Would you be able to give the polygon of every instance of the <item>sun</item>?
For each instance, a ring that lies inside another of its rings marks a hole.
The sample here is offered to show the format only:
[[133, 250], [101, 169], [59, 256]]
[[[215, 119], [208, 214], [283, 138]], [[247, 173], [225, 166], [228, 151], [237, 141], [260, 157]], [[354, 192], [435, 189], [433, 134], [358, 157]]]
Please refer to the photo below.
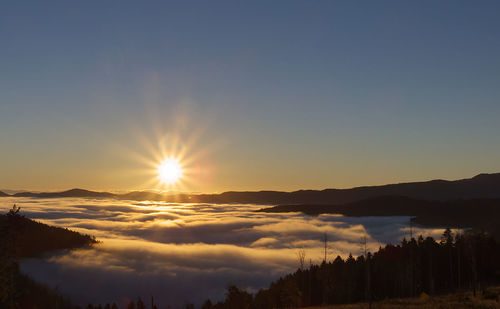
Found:
[[182, 178], [183, 172], [182, 167], [178, 159], [171, 157], [165, 159], [159, 164], [157, 172], [158, 172], [158, 177], [161, 183], [168, 185], [174, 184], [178, 182]]

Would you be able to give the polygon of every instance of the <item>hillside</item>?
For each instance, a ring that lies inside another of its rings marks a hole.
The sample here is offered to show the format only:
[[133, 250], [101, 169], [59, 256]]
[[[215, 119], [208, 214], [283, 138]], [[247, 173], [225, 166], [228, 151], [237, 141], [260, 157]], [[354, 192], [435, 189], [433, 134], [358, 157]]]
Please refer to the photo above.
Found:
[[301, 212], [310, 215], [316, 215], [329, 213], [332, 214], [340, 214], [348, 216], [414, 216], [426, 213], [441, 204], [442, 202], [419, 200], [402, 196], [381, 196], [362, 200], [350, 203], [340, 204], [302, 204], [280, 205], [261, 209], [257, 212], [281, 213], [284, 212]]
[[[299, 268], [294, 272], [281, 277], [253, 295], [234, 286], [228, 287], [225, 300], [213, 306], [206, 306], [202, 308], [296, 308], [318, 306], [313, 308], [333, 308], [320, 306], [326, 305], [345, 306], [344, 308], [361, 308], [359, 302], [372, 301], [382, 309], [386, 303], [402, 305], [393, 309], [416, 303], [412, 297], [428, 294], [419, 304], [426, 304], [434, 308], [457, 308], [453, 305], [460, 303], [471, 304], [471, 300], [464, 297], [449, 297], [444, 301], [434, 302], [426, 298], [434, 300], [439, 299], [447, 293], [470, 290], [477, 296], [480, 294], [488, 301], [483, 303], [483, 299], [474, 300], [474, 304], [496, 302], [500, 291], [484, 290], [488, 286], [497, 286], [500, 282], [500, 244], [490, 234], [480, 231], [466, 231], [455, 235], [448, 228], [437, 242], [434, 238], [421, 236], [409, 240], [403, 239], [400, 244], [380, 246], [378, 250], [372, 253], [368, 252], [357, 257], [351, 255], [347, 258], [328, 256], [319, 264], [307, 263], [304, 256], [299, 262]], [[438, 303], [447, 305], [440, 307]]]
[[51, 226], [26, 218], [18, 213], [18, 208], [14, 208], [5, 215], [0, 213], [0, 244], [3, 253], [19, 258], [36, 257], [41, 255], [46, 252], [80, 247], [96, 243], [96, 239], [88, 235], [84, 235], [77, 232], [62, 228]]
[[348, 216], [412, 216], [415, 223], [427, 226], [446, 227], [475, 228], [484, 228], [489, 230], [496, 235], [500, 236], [497, 219], [500, 218], [500, 199], [464, 199], [444, 201], [435, 201], [419, 200], [406, 197], [396, 196], [389, 196], [367, 199], [355, 202], [338, 205], [305, 204], [295, 205], [282, 205], [260, 209], [259, 212], [279, 213], [286, 212], [302, 212], [309, 215], [330, 214], [340, 214]]
[[95, 238], [62, 228], [50, 226], [29, 219], [19, 214], [20, 209], [15, 206], [6, 214], [0, 216], [0, 308], [52, 308], [56, 307], [62, 309], [75, 309], [79, 307], [72, 306], [71, 302], [55, 290], [34, 281], [26, 275], [21, 273], [19, 267], [19, 259], [37, 257], [52, 251], [88, 246], [96, 243]]

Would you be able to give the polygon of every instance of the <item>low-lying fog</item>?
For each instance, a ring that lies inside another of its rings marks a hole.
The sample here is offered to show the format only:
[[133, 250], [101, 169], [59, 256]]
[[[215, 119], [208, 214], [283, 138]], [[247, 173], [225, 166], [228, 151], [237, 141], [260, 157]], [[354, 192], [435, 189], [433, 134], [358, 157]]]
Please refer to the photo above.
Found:
[[[355, 256], [362, 252], [362, 238], [366, 236], [369, 248], [373, 250], [386, 243], [396, 243], [409, 234], [409, 217], [363, 217], [357, 218], [332, 215], [309, 216], [298, 213], [255, 213], [262, 205], [227, 204], [223, 205], [203, 204], [176, 204], [94, 199], [38, 199], [9, 197], [0, 199], [0, 210], [5, 213], [15, 203], [21, 206], [21, 213], [30, 218], [36, 219], [47, 224], [65, 227], [81, 232], [93, 235], [102, 242], [91, 249], [82, 249], [41, 259], [29, 259], [21, 262], [22, 270], [36, 280], [57, 288], [75, 302], [83, 305], [87, 303], [126, 302], [128, 297], [135, 299], [139, 296], [150, 301], [152, 295], [161, 309], [169, 304], [175, 307], [190, 302], [199, 303], [208, 297], [214, 301], [222, 299], [227, 285], [233, 284], [254, 292], [282, 275], [295, 270], [299, 265], [297, 254], [300, 249], [305, 249], [307, 262], [320, 263], [324, 255], [324, 233], [328, 240], [328, 259], [333, 259], [338, 255], [345, 257], [351, 253]], [[439, 237], [443, 229], [414, 229], [413, 233]]]

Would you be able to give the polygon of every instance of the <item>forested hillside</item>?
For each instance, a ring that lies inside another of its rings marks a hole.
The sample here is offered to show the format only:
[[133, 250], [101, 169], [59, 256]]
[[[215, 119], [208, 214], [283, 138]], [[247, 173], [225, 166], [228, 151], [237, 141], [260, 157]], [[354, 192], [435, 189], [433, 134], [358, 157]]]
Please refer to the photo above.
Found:
[[373, 254], [369, 253], [355, 258], [350, 256], [346, 259], [337, 256], [333, 261], [324, 262], [320, 265], [309, 265], [270, 284], [269, 288], [263, 289], [252, 295], [236, 287], [229, 287], [225, 301], [213, 305], [208, 299], [202, 309], [216, 308], [220, 309], [239, 308], [290, 308], [330, 304], [338, 304], [380, 300], [391, 298], [415, 297], [424, 293], [432, 295], [470, 289], [475, 294], [488, 286], [500, 283], [500, 246], [493, 237], [485, 233], [472, 231], [454, 236], [448, 229], [438, 243], [432, 237], [404, 240], [398, 245], [386, 245]]
[[29, 219], [19, 214], [20, 209], [15, 206], [5, 215], [0, 215], [0, 308], [73, 308], [70, 302], [53, 290], [35, 282], [19, 272], [19, 258], [35, 257], [50, 251], [75, 248], [83, 246], [95, 244], [96, 240], [93, 237], [65, 229], [46, 225]]

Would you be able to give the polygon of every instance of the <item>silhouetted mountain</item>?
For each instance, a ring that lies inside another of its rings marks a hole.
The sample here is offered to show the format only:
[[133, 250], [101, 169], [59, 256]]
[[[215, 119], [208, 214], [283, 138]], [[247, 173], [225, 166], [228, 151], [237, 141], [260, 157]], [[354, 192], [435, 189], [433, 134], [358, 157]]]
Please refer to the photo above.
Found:
[[0, 196], [9, 196], [7, 193], [0, 191]]
[[303, 203], [326, 204], [339, 204], [348, 203], [378, 196], [404, 196], [417, 199], [434, 200], [464, 199], [479, 198], [500, 198], [500, 173], [495, 174], [482, 174], [472, 178], [454, 181], [436, 180], [421, 182], [406, 183], [377, 186], [358, 187], [349, 189], [328, 189], [320, 191], [310, 190], [302, 190], [288, 193], [282, 192], [265, 191], [259, 192], [229, 192], [221, 194], [219, 198], [226, 201], [257, 203], [271, 203], [278, 204], [291, 203], [296, 204]]
[[291, 192], [269, 191], [247, 192], [236, 192], [232, 191], [219, 194], [177, 195], [169, 198], [177, 198], [177, 201], [194, 202], [223, 203], [245, 203], [268, 204], [343, 204], [380, 196], [404, 196], [416, 199], [433, 200], [465, 199], [480, 198], [500, 198], [500, 173], [495, 174], [481, 174], [469, 179], [464, 179], [455, 181], [435, 180], [424, 182], [418, 182], [373, 186], [359, 187], [347, 189], [303, 190]]
[[350, 203], [329, 205], [327, 204], [302, 204], [280, 205], [259, 210], [259, 212], [302, 212], [311, 215], [317, 215], [327, 213], [340, 214], [350, 216], [414, 216], [428, 212], [439, 205], [442, 202], [419, 200], [401, 196], [384, 196], [382, 197], [376, 197]]
[[301, 212], [311, 215], [316, 215], [329, 213], [350, 216], [409, 216], [416, 217], [411, 220], [419, 224], [429, 226], [449, 227], [472, 228], [474, 227], [487, 229], [491, 231], [498, 229], [498, 218], [500, 218], [500, 199], [464, 199], [444, 201], [437, 201], [419, 200], [406, 197], [396, 196], [388, 196], [367, 199], [355, 202], [338, 205], [313, 204], [289, 205], [281, 205], [262, 209], [258, 212], [282, 213], [283, 212]]
[[438, 203], [433, 207], [418, 214], [413, 220], [416, 223], [427, 226], [446, 227], [458, 227], [463, 228], [467, 227], [484, 229], [495, 235], [500, 241], [500, 223], [498, 219], [500, 216], [500, 199], [474, 199], [472, 200], [455, 200]]
[[128, 193], [116, 195], [115, 197], [117, 198], [133, 200], [156, 200], [160, 201], [165, 199], [165, 196], [161, 194], [152, 192], [144, 191], [133, 191]]
[[422, 182], [403, 183], [375, 186], [368, 186], [345, 189], [301, 190], [292, 192], [270, 191], [257, 191], [241, 192], [231, 191], [218, 194], [165, 194], [143, 191], [137, 191], [124, 194], [115, 194], [107, 192], [97, 192], [79, 189], [74, 189], [61, 192], [35, 193], [27, 192], [17, 193], [13, 196], [36, 197], [78, 197], [111, 198], [142, 200], [152, 200], [174, 202], [224, 203], [285, 204], [323, 204], [338, 205], [381, 196], [403, 196], [415, 199], [441, 201], [457, 199], [500, 198], [500, 173], [494, 174], [481, 174], [472, 178], [453, 181], [437, 180]]
[[57, 192], [44, 192], [38, 193], [26, 192], [22, 192], [14, 194], [13, 196], [22, 197], [33, 197], [46, 198], [67, 197], [84, 197], [107, 198], [112, 198], [117, 196], [113, 193], [105, 192], [98, 192], [81, 189], [72, 189], [67, 191]]

